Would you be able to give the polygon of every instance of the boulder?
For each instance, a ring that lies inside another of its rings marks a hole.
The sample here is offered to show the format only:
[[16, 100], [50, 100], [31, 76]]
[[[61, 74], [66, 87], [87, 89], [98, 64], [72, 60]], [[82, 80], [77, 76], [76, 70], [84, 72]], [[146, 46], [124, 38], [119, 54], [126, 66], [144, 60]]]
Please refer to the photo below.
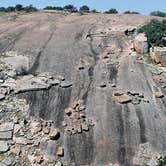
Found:
[[153, 60], [157, 63], [159, 63], [164, 67], [166, 67], [166, 47], [153, 47], [155, 48], [151, 48], [150, 51], [150, 55]]
[[54, 139], [52, 140], [57, 139], [61, 136], [60, 135], [59, 131], [55, 128], [51, 128], [49, 132], [49, 135], [50, 139]]
[[64, 151], [63, 146], [62, 148], [61, 146], [57, 148], [57, 153], [56, 154], [61, 157], [64, 155]]
[[143, 54], [148, 52], [148, 45], [147, 38], [144, 33], [141, 33], [139, 34], [135, 37], [133, 45], [134, 45], [134, 50], [138, 53]]
[[121, 104], [123, 104], [128, 103], [132, 101], [132, 99], [129, 95], [125, 94], [117, 96], [114, 96], [117, 102]]

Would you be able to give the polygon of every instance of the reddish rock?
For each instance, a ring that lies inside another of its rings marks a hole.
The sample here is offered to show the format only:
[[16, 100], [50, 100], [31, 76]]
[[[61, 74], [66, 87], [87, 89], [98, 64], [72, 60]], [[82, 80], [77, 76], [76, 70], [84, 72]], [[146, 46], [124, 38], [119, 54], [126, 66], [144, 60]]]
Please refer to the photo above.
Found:
[[132, 99], [129, 95], [123, 94], [124, 95], [115, 96], [116, 101], [121, 104], [123, 104], [128, 103], [132, 101]]

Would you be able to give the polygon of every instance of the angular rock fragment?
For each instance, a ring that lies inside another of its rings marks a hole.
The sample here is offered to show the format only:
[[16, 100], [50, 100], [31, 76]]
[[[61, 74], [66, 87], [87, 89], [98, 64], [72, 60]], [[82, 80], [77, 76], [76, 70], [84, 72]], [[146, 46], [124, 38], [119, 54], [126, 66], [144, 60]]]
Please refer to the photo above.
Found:
[[64, 151], [63, 146], [62, 148], [61, 146], [57, 148], [57, 153], [56, 154], [61, 157], [65, 156], [64, 155]]
[[60, 136], [60, 135], [59, 131], [55, 128], [51, 128], [49, 132], [49, 135], [50, 139], [55, 140], [57, 140]]
[[83, 131], [89, 131], [89, 127], [88, 124], [84, 123], [82, 123], [81, 126]]

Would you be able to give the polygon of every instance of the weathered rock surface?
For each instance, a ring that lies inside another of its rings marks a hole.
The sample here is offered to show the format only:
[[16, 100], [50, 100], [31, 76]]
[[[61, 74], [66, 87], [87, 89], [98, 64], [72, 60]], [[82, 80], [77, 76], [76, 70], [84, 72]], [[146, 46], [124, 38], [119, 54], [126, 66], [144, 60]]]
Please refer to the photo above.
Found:
[[[50, 164], [54, 166], [59, 160], [63, 165], [86, 166], [94, 165], [97, 166], [132, 166], [136, 163], [138, 165], [143, 163], [147, 164], [150, 162], [144, 158], [140, 160], [132, 160], [135, 158], [139, 159], [139, 145], [144, 144], [148, 142], [152, 148], [150, 155], [158, 153], [163, 155], [166, 150], [166, 138], [165, 97], [156, 99], [154, 95], [158, 88], [165, 95], [164, 85], [166, 81], [163, 73], [160, 80], [156, 81], [152, 78], [162, 73], [154, 66], [153, 72], [141, 56], [138, 61], [137, 53], [133, 53], [130, 47], [131, 43], [129, 38], [123, 32], [130, 27], [136, 27], [152, 19], [153, 17], [138, 15], [115, 15], [89, 14], [80, 16], [76, 15], [65, 15], [56, 13], [42, 12], [43, 11], [19, 16], [14, 21], [6, 21], [6, 18], [0, 18], [0, 53], [4, 53], [3, 57], [5, 57], [5, 52], [11, 54], [8, 50], [14, 50], [17, 55], [28, 57], [29, 64], [27, 72], [27, 75], [22, 75], [3, 61], [0, 65], [0, 87], [6, 89], [5, 97], [0, 102], [0, 120], [1, 124], [12, 121], [17, 115], [17, 121], [14, 126], [12, 139], [8, 140], [10, 148], [8, 152], [4, 153], [5, 158], [11, 153], [20, 154], [16, 156], [16, 165], [25, 166], [28, 162], [32, 165], [37, 165], [46, 166]], [[50, 140], [49, 133], [51, 128], [56, 128], [60, 133], [59, 139]], [[42, 124], [42, 130], [37, 127], [33, 132], [34, 120], [30, 116], [37, 118]], [[145, 41], [141, 41], [139, 52], [144, 52], [146, 49]], [[63, 147], [64, 153], [63, 157], [57, 154], [57, 147]], [[65, 113], [65, 108], [72, 108], [71, 114]], [[103, 81], [108, 85], [104, 88], [99, 87]], [[118, 103], [115, 97], [120, 97], [123, 104]], [[81, 70], [78, 70], [80, 60], [87, 63], [81, 64]], [[118, 91], [119, 89], [123, 91], [114, 96], [114, 91]], [[16, 147], [21, 147], [20, 153]], [[124, 103], [126, 100], [131, 102]]]
[[143, 54], [143, 53], [147, 53], [148, 51], [148, 45], [147, 38], [144, 33], [141, 33], [137, 35], [134, 40], [134, 48], [136, 51], [137, 52]]

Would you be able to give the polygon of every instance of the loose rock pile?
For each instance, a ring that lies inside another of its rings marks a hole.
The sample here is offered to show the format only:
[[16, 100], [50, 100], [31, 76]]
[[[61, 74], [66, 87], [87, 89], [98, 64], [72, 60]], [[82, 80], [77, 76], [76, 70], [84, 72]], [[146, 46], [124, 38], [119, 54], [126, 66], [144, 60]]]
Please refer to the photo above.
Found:
[[86, 116], [86, 108], [84, 104], [84, 101], [82, 100], [77, 100], [70, 104], [70, 106], [64, 110], [65, 114], [66, 114], [65, 119], [64, 125], [65, 129], [66, 132], [70, 134], [79, 134], [83, 132], [84, 131], [89, 131], [90, 127], [94, 125], [94, 124], [93, 120], [87, 119]]
[[[25, 65], [27, 68], [27, 64], [21, 63], [21, 60], [25, 60], [26, 57], [18, 55], [14, 52], [9, 52], [4, 54], [0, 60], [2, 62], [0, 66], [0, 118], [0, 165], [5, 166], [13, 165], [22, 166], [28, 165], [37, 166], [41, 165], [45, 166], [50, 164], [55, 165], [63, 166], [61, 159], [64, 155], [64, 150], [61, 144], [60, 138], [61, 136], [61, 131], [55, 127], [51, 121], [45, 121], [38, 119], [30, 118], [28, 114], [29, 110], [29, 106], [25, 99], [19, 99], [16, 94], [25, 92], [30, 91], [47, 90], [53, 86], [58, 86], [62, 88], [69, 88], [73, 84], [61, 76], [53, 76], [48, 73], [39, 73], [35, 75], [29, 75], [24, 71], [20, 70], [24, 68], [19, 65]], [[50, 160], [45, 152], [45, 149], [50, 149], [47, 145], [50, 141], [55, 142], [54, 146], [50, 146], [56, 150], [54, 159]], [[12, 64], [13, 60], [16, 60], [14, 64]], [[73, 118], [76, 118], [76, 115], [73, 115]], [[82, 106], [80, 109], [84, 109]], [[25, 69], [28, 71], [28, 68]]]
[[142, 101], [145, 102], [149, 103], [149, 100], [145, 99], [144, 98], [144, 94], [142, 93], [140, 93], [132, 91], [114, 91], [113, 94], [114, 97], [117, 102], [121, 104], [132, 103], [133, 105], [137, 105], [141, 103]]

